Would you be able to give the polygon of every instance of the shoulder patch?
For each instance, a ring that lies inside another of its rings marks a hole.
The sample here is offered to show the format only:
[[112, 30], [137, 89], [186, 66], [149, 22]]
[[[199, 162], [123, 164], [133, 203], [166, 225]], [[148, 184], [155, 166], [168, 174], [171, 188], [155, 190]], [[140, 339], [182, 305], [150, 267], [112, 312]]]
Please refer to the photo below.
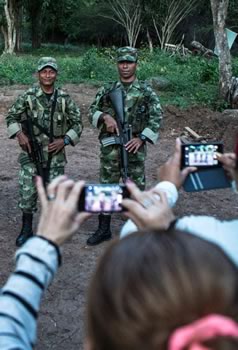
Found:
[[27, 95], [36, 95], [37, 89], [36, 87], [32, 87], [28, 89], [25, 93]]
[[145, 96], [150, 96], [153, 91], [153, 90], [150, 84], [146, 81], [139, 81], [140, 87], [142, 91]]
[[64, 90], [60, 88], [56, 89], [58, 90], [58, 96], [64, 97], [68, 97], [69, 95], [70, 94], [66, 91], [68, 90]]

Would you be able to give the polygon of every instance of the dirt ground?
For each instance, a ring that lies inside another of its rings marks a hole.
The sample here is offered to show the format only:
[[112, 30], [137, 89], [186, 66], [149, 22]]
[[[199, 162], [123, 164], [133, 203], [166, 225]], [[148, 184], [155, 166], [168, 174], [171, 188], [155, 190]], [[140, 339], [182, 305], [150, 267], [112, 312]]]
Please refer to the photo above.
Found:
[[[85, 243], [88, 235], [96, 229], [97, 223], [97, 216], [93, 216], [63, 248], [63, 264], [51, 286], [45, 294], [39, 318], [37, 350], [55, 349], [60, 350], [83, 350], [85, 309], [88, 285], [98, 259], [105, 249], [108, 243], [104, 243], [95, 247], [87, 247]], [[15, 239], [20, 230], [21, 214], [17, 207], [18, 191], [17, 181], [18, 167], [17, 158], [19, 150], [15, 140], [8, 140], [4, 119], [7, 109], [17, 96], [25, 90], [27, 86], [0, 87], [0, 135], [1, 141], [0, 170], [0, 241], [2, 249], [0, 256], [0, 282], [3, 284], [14, 265]], [[188, 110], [179, 110], [174, 107], [167, 107], [165, 111], [165, 115], [160, 134], [160, 142], [155, 146], [149, 146], [146, 164], [147, 188], [156, 183], [156, 168], [164, 162], [173, 151], [175, 138], [184, 134], [184, 127], [188, 126], [207, 139], [224, 141], [226, 151], [231, 151], [235, 135], [237, 131], [237, 117], [203, 108], [192, 108]], [[66, 86], [72, 97], [80, 104], [85, 127], [82, 135], [80, 144], [73, 148], [67, 148], [68, 162], [66, 172], [75, 179], [84, 179], [88, 182], [98, 182], [99, 158], [99, 143], [97, 137], [97, 130], [91, 128], [87, 120], [86, 113], [88, 107], [96, 93], [96, 88], [83, 85], [68, 85]], [[225, 189], [189, 194], [182, 191], [176, 209], [177, 215], [190, 214], [207, 214], [226, 219], [237, 217], [238, 208], [237, 199], [230, 189]], [[112, 225], [113, 236], [117, 236], [124, 219], [119, 213], [113, 216]]]

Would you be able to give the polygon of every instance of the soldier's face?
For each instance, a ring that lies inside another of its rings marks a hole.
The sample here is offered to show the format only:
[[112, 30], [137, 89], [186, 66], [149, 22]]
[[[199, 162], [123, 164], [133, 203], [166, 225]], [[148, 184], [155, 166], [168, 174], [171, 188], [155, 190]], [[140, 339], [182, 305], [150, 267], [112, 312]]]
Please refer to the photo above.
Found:
[[135, 75], [137, 66], [137, 62], [123, 61], [122, 62], [118, 62], [118, 70], [121, 80], [122, 81], [127, 82], [131, 82], [135, 79]]
[[49, 67], [45, 67], [47, 68], [42, 69], [38, 74], [40, 85], [49, 87], [50, 86], [54, 85], [55, 79], [56, 81], [57, 73], [54, 69], [53, 69]]

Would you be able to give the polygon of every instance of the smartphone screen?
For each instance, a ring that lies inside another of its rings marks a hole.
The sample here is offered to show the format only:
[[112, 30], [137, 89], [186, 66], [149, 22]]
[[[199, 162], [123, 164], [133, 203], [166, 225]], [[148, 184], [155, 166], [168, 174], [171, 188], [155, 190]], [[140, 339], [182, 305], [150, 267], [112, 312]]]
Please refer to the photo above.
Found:
[[223, 153], [223, 144], [221, 143], [205, 143], [207, 144], [201, 143], [196, 143], [192, 144], [183, 144], [182, 147], [182, 167], [186, 167], [190, 166], [207, 168], [212, 167], [220, 167], [221, 165], [217, 158], [216, 153], [216, 152]]
[[79, 211], [84, 211], [93, 213], [108, 212], [122, 212], [123, 210], [121, 203], [123, 198], [129, 197], [129, 193], [125, 185], [113, 184], [88, 184], [90, 185], [85, 185], [84, 189], [80, 197], [79, 204]]

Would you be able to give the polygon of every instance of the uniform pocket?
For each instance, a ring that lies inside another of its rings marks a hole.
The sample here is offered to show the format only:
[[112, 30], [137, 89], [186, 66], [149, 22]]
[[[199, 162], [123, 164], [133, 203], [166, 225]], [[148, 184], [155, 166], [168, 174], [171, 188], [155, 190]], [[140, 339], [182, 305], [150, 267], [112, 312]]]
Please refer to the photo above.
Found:
[[53, 120], [53, 124], [54, 136], [57, 137], [62, 136], [63, 134], [63, 116], [57, 112], [55, 114], [54, 112]]

